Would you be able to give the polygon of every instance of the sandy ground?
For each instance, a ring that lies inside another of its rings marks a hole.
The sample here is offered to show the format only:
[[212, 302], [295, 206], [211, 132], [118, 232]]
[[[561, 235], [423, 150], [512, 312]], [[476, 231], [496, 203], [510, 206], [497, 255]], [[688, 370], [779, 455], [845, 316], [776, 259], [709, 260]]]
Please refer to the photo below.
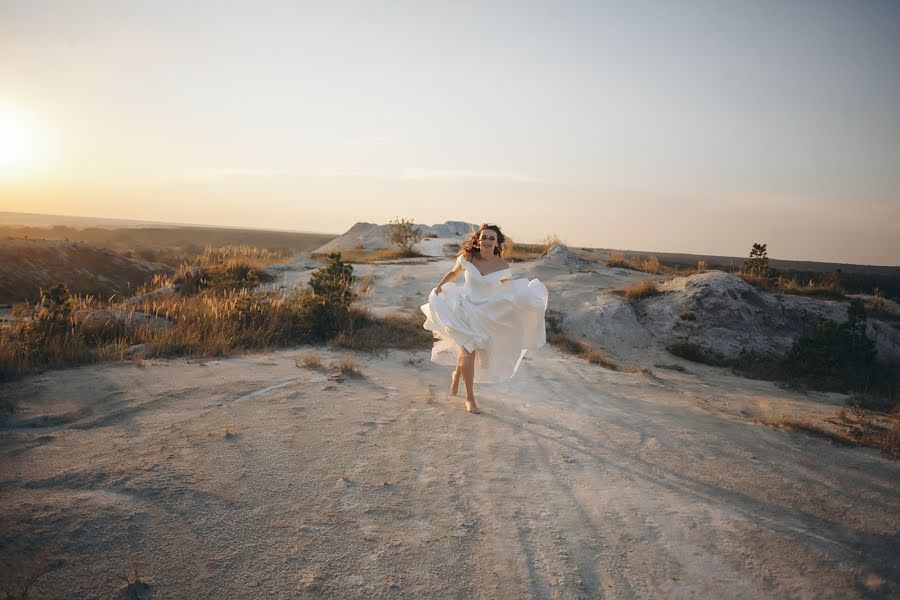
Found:
[[[136, 564], [146, 588], [142, 598], [468, 597], [491, 598], [822, 598], [897, 597], [900, 587], [900, 466], [875, 450], [838, 446], [814, 437], [772, 429], [753, 421], [763, 412], [825, 416], [844, 400], [840, 395], [798, 394], [768, 383], [737, 378], [720, 369], [691, 365], [685, 374], [653, 366], [677, 361], [648, 348], [643, 362], [630, 350], [626, 365], [650, 367], [652, 373], [611, 371], [546, 348], [529, 356], [513, 382], [478, 389], [483, 415], [466, 414], [461, 399], [447, 399], [448, 369], [430, 364], [427, 352], [357, 355], [307, 347], [223, 360], [156, 360], [43, 373], [4, 388], [24, 408], [0, 429], [0, 544], [7, 587], [31, 573], [39, 574], [29, 598], [117, 597]], [[414, 292], [427, 291], [452, 262], [442, 261], [415, 266], [364, 266], [377, 276], [369, 302], [378, 310], [415, 308]], [[356, 361], [364, 377], [340, 379], [326, 368], [346, 356]], [[298, 368], [296, 359], [314, 351], [326, 369]], [[571, 275], [547, 273], [548, 286], [571, 285]], [[301, 282], [305, 274], [290, 272], [284, 281]]]

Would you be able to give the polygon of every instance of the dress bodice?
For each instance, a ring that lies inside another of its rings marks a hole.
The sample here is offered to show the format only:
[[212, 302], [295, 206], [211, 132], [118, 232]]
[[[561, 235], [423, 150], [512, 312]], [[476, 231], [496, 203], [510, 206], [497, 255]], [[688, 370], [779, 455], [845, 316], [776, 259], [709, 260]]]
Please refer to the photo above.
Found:
[[508, 268], [482, 275], [478, 268], [464, 257], [460, 255], [458, 262], [464, 270], [465, 284], [466, 289], [473, 299], [480, 299], [489, 297], [495, 293], [500, 287], [503, 280], [509, 278], [511, 274], [510, 268]]

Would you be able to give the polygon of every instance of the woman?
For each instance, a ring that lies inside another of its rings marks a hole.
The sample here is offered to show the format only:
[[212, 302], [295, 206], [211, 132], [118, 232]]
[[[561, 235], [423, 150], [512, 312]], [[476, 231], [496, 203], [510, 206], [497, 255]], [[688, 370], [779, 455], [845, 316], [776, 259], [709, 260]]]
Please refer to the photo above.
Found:
[[[484, 224], [463, 244], [453, 269], [445, 275], [430, 294], [427, 303], [420, 308], [426, 316], [424, 327], [434, 333], [435, 341], [432, 352], [432, 362], [456, 366], [451, 377], [450, 395], [456, 396], [461, 376], [466, 386], [466, 411], [479, 413], [474, 394], [474, 383], [493, 383], [507, 380], [514, 375], [527, 349], [536, 349], [546, 342], [544, 318], [548, 298], [546, 287], [538, 280], [512, 279], [509, 267], [502, 257], [505, 240], [499, 226]], [[450, 283], [464, 272], [464, 286]]]

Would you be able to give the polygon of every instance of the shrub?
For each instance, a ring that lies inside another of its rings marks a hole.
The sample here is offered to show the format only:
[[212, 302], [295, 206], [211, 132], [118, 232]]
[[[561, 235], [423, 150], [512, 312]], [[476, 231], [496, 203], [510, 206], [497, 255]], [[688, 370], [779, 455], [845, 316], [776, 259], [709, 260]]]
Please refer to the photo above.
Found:
[[423, 239], [424, 235], [423, 231], [415, 225], [414, 220], [397, 217], [395, 220], [390, 221], [389, 236], [390, 241], [401, 249], [404, 253], [408, 254], [412, 252], [414, 246]]
[[788, 377], [795, 381], [821, 390], [869, 392], [877, 390], [893, 399], [896, 385], [896, 377], [892, 370], [876, 361], [877, 350], [875, 344], [866, 334], [866, 314], [862, 300], [853, 299], [848, 308], [848, 320], [840, 324], [828, 320], [821, 322], [811, 331], [797, 340], [785, 359], [784, 364]]
[[335, 345], [349, 349], [368, 352], [376, 352], [389, 348], [396, 348], [408, 350], [429, 349], [433, 342], [433, 335], [422, 327], [422, 319], [417, 315], [407, 317], [394, 315], [381, 319], [373, 319], [367, 311], [353, 308], [350, 313], [350, 324], [332, 340]]

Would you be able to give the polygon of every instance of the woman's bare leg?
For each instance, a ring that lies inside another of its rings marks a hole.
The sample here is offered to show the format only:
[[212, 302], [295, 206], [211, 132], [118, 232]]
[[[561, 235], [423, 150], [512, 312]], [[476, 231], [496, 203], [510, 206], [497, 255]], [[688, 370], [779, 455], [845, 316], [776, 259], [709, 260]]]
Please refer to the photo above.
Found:
[[474, 394], [474, 376], [475, 356], [474, 352], [468, 352], [461, 348], [462, 360], [461, 370], [466, 389], [466, 410], [477, 415], [480, 411], [476, 404]]
[[458, 393], [459, 382], [462, 372], [460, 364], [462, 360], [458, 360], [458, 363], [451, 375], [450, 396], [456, 397]]

